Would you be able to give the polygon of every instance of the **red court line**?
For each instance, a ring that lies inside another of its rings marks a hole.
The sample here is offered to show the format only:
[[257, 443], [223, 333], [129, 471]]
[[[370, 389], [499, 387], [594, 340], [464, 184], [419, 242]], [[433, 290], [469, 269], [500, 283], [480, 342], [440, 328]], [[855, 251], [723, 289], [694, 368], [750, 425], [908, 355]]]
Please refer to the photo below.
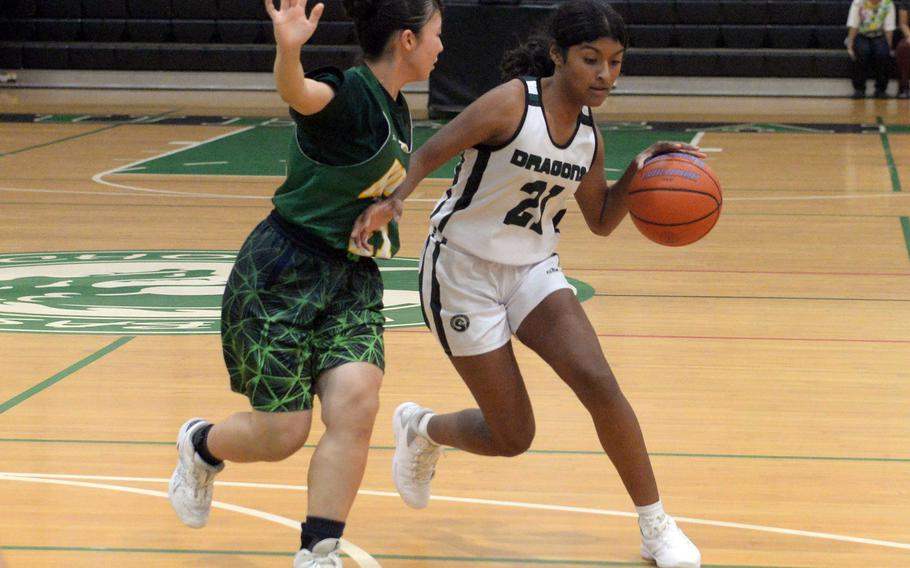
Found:
[[910, 339], [872, 339], [838, 338], [798, 337], [773, 337], [751, 336], [706, 336], [666, 335], [632, 334], [598, 334], [598, 337], [631, 338], [640, 339], [671, 339], [694, 340], [770, 341], [803, 342], [816, 342], [871, 343], [875, 344], [879, 343], [890, 344], [910, 344]]

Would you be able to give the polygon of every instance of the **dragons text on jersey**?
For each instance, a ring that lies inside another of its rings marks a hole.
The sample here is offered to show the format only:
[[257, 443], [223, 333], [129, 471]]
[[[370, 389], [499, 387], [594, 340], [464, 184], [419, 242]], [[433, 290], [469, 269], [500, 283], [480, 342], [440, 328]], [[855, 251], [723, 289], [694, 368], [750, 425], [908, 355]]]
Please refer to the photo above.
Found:
[[581, 180], [591, 167], [597, 147], [597, 136], [591, 110], [585, 106], [578, 116], [575, 132], [566, 144], [555, 144], [549, 131], [542, 103], [539, 79], [525, 79], [525, 112], [512, 138], [500, 146], [479, 145], [464, 152], [457, 168], [453, 184], [440, 200], [432, 214], [431, 221], [435, 236], [450, 245], [487, 261], [513, 265], [525, 265], [539, 262], [555, 252], [559, 236], [559, 224], [566, 212], [566, 202], [575, 192]]

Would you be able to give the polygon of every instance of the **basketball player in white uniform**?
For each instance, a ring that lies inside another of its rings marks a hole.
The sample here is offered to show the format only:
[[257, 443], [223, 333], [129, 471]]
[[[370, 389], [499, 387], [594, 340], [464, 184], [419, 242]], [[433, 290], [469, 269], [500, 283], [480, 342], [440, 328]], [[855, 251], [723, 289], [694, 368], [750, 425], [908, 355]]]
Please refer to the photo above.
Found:
[[394, 412], [396, 447], [392, 474], [401, 497], [412, 507], [426, 507], [436, 463], [443, 444], [481, 455], [515, 456], [529, 449], [535, 430], [532, 407], [512, 349], [512, 334], [543, 358], [572, 389], [592, 416], [601, 444], [613, 462], [640, 515], [641, 555], [663, 568], [699, 568], [700, 552], [664, 511], [636, 414], [625, 398], [603, 354], [596, 334], [561, 270], [555, 252], [568, 199], [574, 197], [592, 233], [606, 237], [626, 216], [625, 194], [628, 182], [649, 157], [672, 150], [705, 157], [697, 148], [686, 144], [659, 142], [637, 155], [618, 182], [608, 186], [603, 174], [604, 146], [590, 109], [601, 105], [618, 77], [627, 41], [622, 19], [601, 0], [569, 0], [559, 5], [551, 23], [550, 38], [537, 38], [505, 56], [504, 69], [513, 79], [483, 95], [413, 154], [407, 178], [389, 199], [371, 206], [356, 223], [351, 237], [363, 241], [375, 227], [402, 213], [402, 201], [424, 177], [455, 155], [462, 154], [454, 182], [431, 213], [430, 233], [421, 258], [420, 287], [425, 319], [480, 407], [439, 415], [414, 403], [404, 403]]

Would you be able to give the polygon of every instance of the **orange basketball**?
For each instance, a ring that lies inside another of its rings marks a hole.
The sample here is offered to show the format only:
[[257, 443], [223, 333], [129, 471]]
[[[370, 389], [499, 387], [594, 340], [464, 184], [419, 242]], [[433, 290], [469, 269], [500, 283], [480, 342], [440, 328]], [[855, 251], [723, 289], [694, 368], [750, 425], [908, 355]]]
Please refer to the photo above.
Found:
[[632, 180], [628, 192], [628, 206], [633, 222], [641, 233], [653, 241], [666, 246], [684, 246], [699, 240], [711, 231], [719, 218], [722, 202], [721, 189], [716, 177], [706, 163], [696, 157], [683, 153], [667, 153], [651, 158]]

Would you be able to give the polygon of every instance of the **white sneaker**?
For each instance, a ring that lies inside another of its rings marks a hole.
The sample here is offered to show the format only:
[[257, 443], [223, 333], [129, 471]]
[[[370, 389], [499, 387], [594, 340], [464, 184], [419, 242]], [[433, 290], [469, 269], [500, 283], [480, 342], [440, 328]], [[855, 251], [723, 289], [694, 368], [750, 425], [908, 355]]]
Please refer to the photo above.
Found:
[[655, 561], [659, 568], [701, 568], [701, 556], [699, 550], [679, 528], [673, 518], [664, 514], [658, 523], [651, 527], [642, 527], [642, 538], [640, 552], [643, 559]]
[[218, 466], [212, 466], [207, 463], [196, 453], [192, 441], [193, 432], [211, 423], [199, 418], [192, 418], [182, 425], [178, 433], [177, 440], [178, 461], [169, 482], [168, 493], [170, 502], [174, 510], [183, 523], [192, 528], [201, 528], [207, 524], [211, 505], [215, 475], [224, 469], [224, 462]]
[[297, 552], [294, 559], [293, 568], [318, 568], [322, 567], [333, 568], [342, 568], [343, 565], [338, 555], [340, 544], [340, 539], [330, 538], [321, 540], [313, 546], [313, 550], [302, 549]]
[[396, 443], [396, 447], [392, 463], [392, 471], [394, 483], [401, 497], [407, 505], [419, 509], [426, 507], [430, 496], [430, 485], [435, 473], [435, 466], [442, 453], [442, 448], [417, 433], [417, 424], [424, 415], [431, 411], [412, 402], [407, 402], [398, 406], [393, 415], [393, 427]]

